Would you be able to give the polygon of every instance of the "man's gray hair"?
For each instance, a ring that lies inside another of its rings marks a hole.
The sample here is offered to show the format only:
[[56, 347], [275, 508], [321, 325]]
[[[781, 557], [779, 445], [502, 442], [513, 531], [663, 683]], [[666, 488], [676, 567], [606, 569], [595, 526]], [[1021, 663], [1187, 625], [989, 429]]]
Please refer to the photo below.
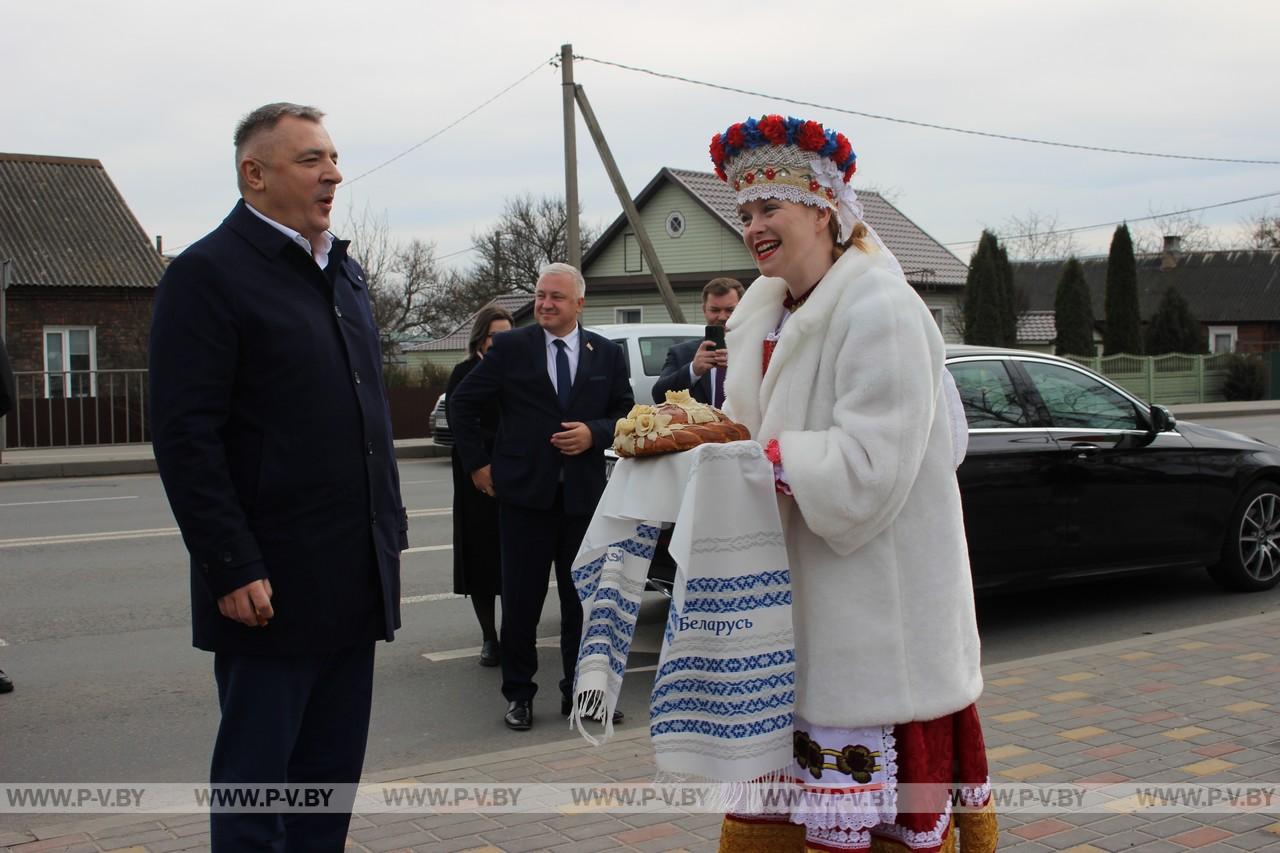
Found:
[[243, 117], [236, 127], [234, 138], [237, 181], [242, 191], [244, 189], [239, 169], [247, 144], [258, 134], [272, 130], [284, 117], [292, 117], [320, 123], [326, 114], [317, 108], [288, 102], [276, 102], [259, 107]]
[[572, 278], [575, 284], [578, 297], [584, 299], [586, 288], [585, 280], [579, 269], [569, 264], [561, 262], [553, 262], [542, 266], [539, 271], [539, 279], [545, 276], [555, 274], [566, 275]]

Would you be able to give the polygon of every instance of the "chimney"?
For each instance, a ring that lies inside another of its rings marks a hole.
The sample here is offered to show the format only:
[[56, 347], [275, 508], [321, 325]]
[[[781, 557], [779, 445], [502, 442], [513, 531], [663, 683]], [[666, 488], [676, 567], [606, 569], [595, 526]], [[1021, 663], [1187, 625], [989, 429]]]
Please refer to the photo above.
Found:
[[162, 235], [156, 235], [155, 240], [156, 252], [159, 254], [163, 254], [163, 248]]
[[1163, 238], [1163, 248], [1160, 266], [1161, 271], [1168, 271], [1176, 268], [1181, 250], [1182, 235], [1165, 235]]

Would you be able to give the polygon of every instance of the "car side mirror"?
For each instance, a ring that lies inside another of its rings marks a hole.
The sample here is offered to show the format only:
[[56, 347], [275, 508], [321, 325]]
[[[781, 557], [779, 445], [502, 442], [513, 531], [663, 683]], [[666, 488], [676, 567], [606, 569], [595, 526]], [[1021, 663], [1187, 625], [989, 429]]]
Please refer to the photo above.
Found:
[[1162, 405], [1156, 404], [1152, 404], [1150, 411], [1151, 433], [1160, 433], [1170, 431], [1176, 426], [1176, 419], [1169, 409]]

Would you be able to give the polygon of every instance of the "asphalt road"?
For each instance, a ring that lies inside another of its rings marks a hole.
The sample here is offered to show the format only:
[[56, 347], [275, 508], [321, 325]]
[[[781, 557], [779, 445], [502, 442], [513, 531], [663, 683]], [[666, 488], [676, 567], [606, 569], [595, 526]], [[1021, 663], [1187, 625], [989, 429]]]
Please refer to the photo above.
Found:
[[[157, 477], [141, 476], [0, 483], [0, 666], [14, 677], [18, 690], [0, 698], [0, 781], [197, 781], [204, 778], [217, 721], [210, 655], [190, 648], [186, 556]], [[469, 601], [451, 595], [451, 489], [447, 459], [401, 461], [404, 498], [411, 515], [411, 548], [402, 561], [404, 627], [394, 642], [378, 650], [373, 720], [366, 769], [373, 772], [571, 736], [556, 707], [557, 651], [550, 643], [541, 656], [545, 701], [535, 701], [535, 729], [525, 734], [504, 729], [498, 671], [477, 666], [479, 635]], [[1280, 604], [1280, 589], [1250, 596], [1220, 592], [1201, 570], [981, 598], [979, 608], [985, 662], [992, 663], [1275, 610]], [[666, 606], [655, 594], [646, 601], [630, 666], [643, 670], [626, 679], [621, 706], [628, 714], [627, 726], [643, 725], [649, 685]], [[1222, 419], [1212, 424], [1280, 443], [1280, 417]], [[551, 638], [558, 632], [555, 596], [551, 594], [538, 636]]]

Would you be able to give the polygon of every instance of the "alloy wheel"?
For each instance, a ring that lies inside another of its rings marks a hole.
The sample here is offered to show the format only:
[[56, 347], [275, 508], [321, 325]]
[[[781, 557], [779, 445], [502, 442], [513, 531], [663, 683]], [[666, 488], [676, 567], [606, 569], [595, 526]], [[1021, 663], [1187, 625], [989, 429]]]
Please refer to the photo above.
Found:
[[1271, 492], [1266, 492], [1255, 497], [1242, 515], [1239, 537], [1240, 564], [1251, 578], [1260, 582], [1271, 581], [1280, 571], [1280, 496]]

